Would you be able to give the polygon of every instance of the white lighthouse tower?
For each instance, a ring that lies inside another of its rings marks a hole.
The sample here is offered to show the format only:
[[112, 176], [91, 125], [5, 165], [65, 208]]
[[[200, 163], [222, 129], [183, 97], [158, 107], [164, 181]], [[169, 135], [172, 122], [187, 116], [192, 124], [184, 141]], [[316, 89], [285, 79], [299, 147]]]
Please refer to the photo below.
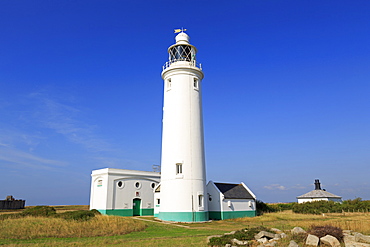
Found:
[[201, 94], [203, 73], [200, 65], [196, 63], [196, 55], [197, 49], [189, 43], [189, 36], [182, 30], [176, 37], [176, 43], [168, 48], [169, 60], [163, 68], [162, 77], [164, 81], [164, 97], [161, 170], [160, 201], [159, 218], [166, 221], [193, 222], [206, 221], [209, 219], [208, 214], [208, 206], [206, 198], [206, 181], [204, 147], [203, 121], [202, 118], [202, 101]]

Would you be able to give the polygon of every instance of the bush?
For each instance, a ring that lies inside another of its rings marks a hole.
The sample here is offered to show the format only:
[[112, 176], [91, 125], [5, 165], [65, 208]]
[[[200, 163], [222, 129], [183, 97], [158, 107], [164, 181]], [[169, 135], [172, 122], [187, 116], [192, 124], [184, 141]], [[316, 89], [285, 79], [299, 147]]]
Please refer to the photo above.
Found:
[[[76, 211], [69, 211], [62, 213], [57, 214], [55, 217], [64, 218], [62, 219], [70, 220], [85, 221], [89, 220], [94, 217], [97, 213], [95, 211], [91, 211], [80, 210]], [[99, 214], [101, 214], [100, 213], [96, 210]]]
[[224, 245], [229, 244], [231, 243], [231, 239], [233, 239], [229, 236], [231, 235], [225, 235], [221, 237], [215, 237], [211, 238], [208, 244], [212, 246], [226, 246]]
[[48, 206], [38, 206], [34, 207], [28, 208], [21, 213], [7, 214], [0, 215], [0, 220], [22, 218], [27, 216], [38, 217], [51, 217], [60, 218], [68, 220], [86, 221], [89, 220], [97, 215], [101, 215], [99, 211], [95, 209], [88, 211], [85, 210], [69, 211], [62, 213], [56, 213], [56, 212], [55, 208]]
[[259, 227], [255, 227], [248, 229], [249, 228], [245, 228], [243, 231], [245, 238], [244, 240], [251, 240], [255, 238], [253, 237], [261, 231], [264, 231], [273, 233], [275, 233], [270, 230], [270, 229], [263, 226], [257, 226]]
[[342, 204], [338, 203], [339, 202], [327, 201], [314, 201], [312, 202], [307, 202], [293, 205], [292, 209], [294, 213], [312, 214], [333, 213], [337, 213], [342, 212]]
[[94, 209], [89, 210], [95, 214], [93, 215], [101, 215], [101, 214], [98, 210]]
[[330, 225], [326, 225], [322, 226], [311, 226], [309, 230], [308, 229], [308, 233], [316, 236], [320, 238], [326, 236], [326, 235], [330, 235], [337, 238], [340, 241], [344, 240], [343, 239], [343, 232], [341, 228], [332, 226]]
[[235, 238], [236, 239], [241, 240], [239, 241], [253, 240], [255, 235], [259, 233], [260, 231], [264, 231], [271, 232], [268, 228], [261, 226], [257, 227], [251, 228], [250, 229], [246, 228], [235, 232], [234, 234], [228, 235], [224, 235], [221, 237], [215, 237], [211, 238], [208, 244], [212, 246], [224, 246], [227, 244], [231, 244], [231, 240]]
[[357, 199], [344, 201], [341, 203], [330, 201], [319, 201], [307, 202], [298, 204], [294, 204], [292, 207], [293, 212], [297, 213], [310, 214], [334, 213], [349, 212], [370, 212], [370, 201], [364, 201], [360, 198], [355, 198]]
[[35, 206], [37, 207], [28, 208], [24, 210], [24, 211], [19, 214], [24, 217], [25, 216], [36, 216], [46, 217], [53, 216], [56, 214], [56, 210], [52, 207], [48, 206]]
[[277, 211], [276, 209], [272, 207], [260, 200], [256, 200], [256, 203], [257, 215], [263, 215], [261, 214], [271, 212], [275, 212]]
[[293, 206], [298, 203], [294, 202], [290, 202], [292, 203], [279, 203], [271, 206], [275, 206], [276, 207], [278, 211], [291, 210], [292, 210]]

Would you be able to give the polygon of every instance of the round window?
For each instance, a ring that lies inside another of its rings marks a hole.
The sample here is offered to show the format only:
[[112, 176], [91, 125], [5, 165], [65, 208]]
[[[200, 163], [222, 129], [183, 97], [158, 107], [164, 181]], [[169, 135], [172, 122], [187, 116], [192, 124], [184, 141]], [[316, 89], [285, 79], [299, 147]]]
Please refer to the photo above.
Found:
[[155, 183], [151, 183], [151, 188], [153, 188], [154, 189], [156, 185]]
[[136, 188], [139, 188], [140, 187], [140, 183], [138, 182], [136, 182], [135, 185]]
[[119, 188], [123, 188], [124, 186], [124, 182], [122, 181], [118, 181], [117, 185]]

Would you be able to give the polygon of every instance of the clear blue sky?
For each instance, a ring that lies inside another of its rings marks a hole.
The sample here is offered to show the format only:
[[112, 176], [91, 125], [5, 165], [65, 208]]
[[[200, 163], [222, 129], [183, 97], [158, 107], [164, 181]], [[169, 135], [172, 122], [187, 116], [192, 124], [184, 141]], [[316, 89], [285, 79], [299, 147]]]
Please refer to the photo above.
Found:
[[298, 196], [314, 189], [314, 179], [320, 179], [323, 189], [347, 199], [361, 198], [370, 200], [370, 0], [348, 1], [243, 0], [229, 1], [131, 1], [113, 0], [109, 1], [3, 0], [0, 4], [0, 199], [9, 195], [27, 200], [27, 205], [89, 204], [91, 170], [105, 167], [144, 170], [151, 170], [153, 164], [160, 164], [162, 104], [162, 65], [168, 60], [167, 48], [174, 43], [174, 28], [187, 28], [192, 44], [198, 48], [198, 61], [202, 63], [205, 76], [203, 83], [203, 100], [207, 179], [219, 182], [245, 182], [260, 200], [267, 202], [293, 202]]

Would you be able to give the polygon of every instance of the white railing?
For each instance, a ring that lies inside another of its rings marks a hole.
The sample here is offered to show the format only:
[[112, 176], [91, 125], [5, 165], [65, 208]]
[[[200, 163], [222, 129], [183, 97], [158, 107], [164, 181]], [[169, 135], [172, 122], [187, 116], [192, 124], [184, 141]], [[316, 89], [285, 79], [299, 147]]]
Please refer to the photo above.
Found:
[[181, 61], [182, 62], [187, 62], [190, 66], [197, 67], [201, 70], [202, 70], [202, 68], [201, 63], [196, 63], [196, 61], [188, 61], [179, 59], [175, 59], [177, 60], [174, 60], [166, 62], [163, 66], [163, 70], [164, 70], [171, 66], [171, 64]]

